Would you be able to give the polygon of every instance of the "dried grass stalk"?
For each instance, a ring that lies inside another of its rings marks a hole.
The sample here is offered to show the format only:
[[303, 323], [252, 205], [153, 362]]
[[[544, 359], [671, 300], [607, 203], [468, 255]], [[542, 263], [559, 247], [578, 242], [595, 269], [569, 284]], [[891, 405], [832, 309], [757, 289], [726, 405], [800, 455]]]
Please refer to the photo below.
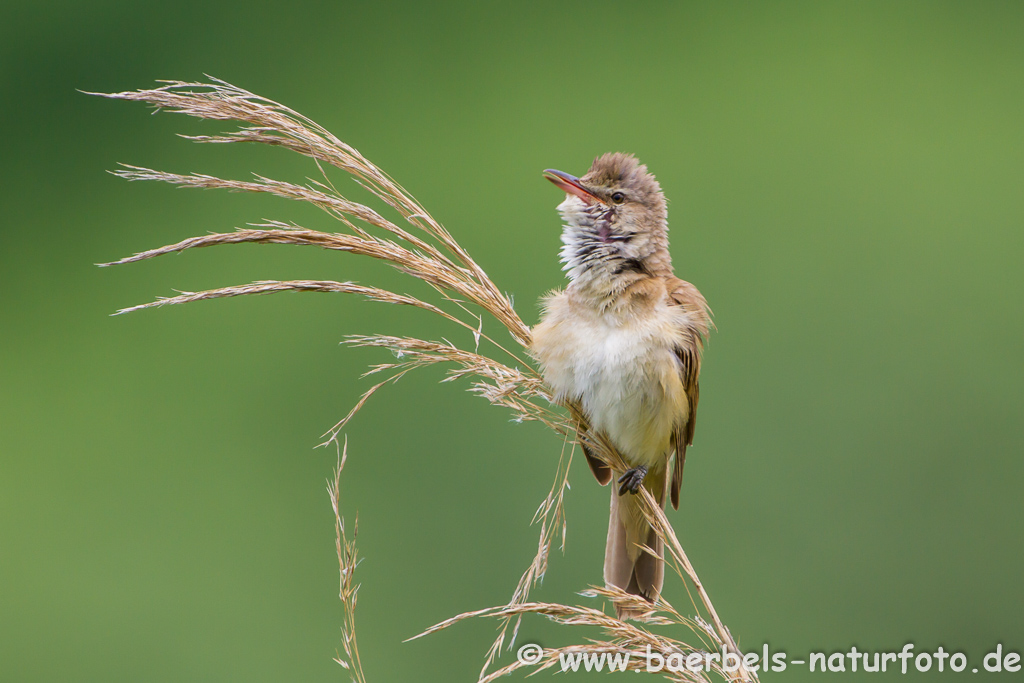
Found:
[[[700, 645], [690, 645], [610, 616], [595, 608], [530, 602], [530, 591], [545, 574], [550, 549], [557, 538], [565, 539], [564, 494], [575, 444], [588, 429], [580, 407], [569, 404], [567, 415], [551, 406], [551, 392], [538, 373], [519, 354], [530, 346], [530, 330], [517, 315], [512, 304], [458, 242], [411, 195], [357, 151], [308, 118], [280, 104], [214, 78], [206, 83], [167, 81], [153, 89], [98, 95], [109, 98], [144, 102], [164, 111], [239, 124], [237, 129], [219, 135], [183, 136], [201, 144], [250, 142], [282, 147], [314, 159], [322, 179], [296, 184], [259, 176], [244, 181], [199, 174], [182, 175], [126, 165], [113, 173], [128, 180], [156, 180], [180, 186], [266, 193], [316, 206], [341, 223], [340, 232], [324, 232], [274, 220], [232, 232], [198, 236], [102, 265], [124, 264], [196, 248], [239, 243], [290, 244], [348, 252], [377, 259], [430, 285], [438, 295], [437, 303], [351, 282], [297, 280], [265, 281], [186, 293], [119, 310], [118, 314], [149, 308], [209, 299], [293, 291], [331, 292], [360, 295], [375, 301], [416, 307], [436, 314], [473, 334], [473, 351], [449, 343], [382, 335], [348, 337], [348, 345], [387, 348], [397, 360], [372, 367], [367, 374], [387, 373], [388, 377], [368, 390], [345, 418], [327, 432], [325, 444], [337, 441], [340, 431], [376, 391], [416, 368], [442, 363], [450, 365], [445, 381], [470, 378], [470, 391], [511, 411], [516, 420], [539, 420], [564, 438], [555, 480], [533, 519], [540, 527], [537, 552], [506, 605], [458, 615], [425, 631], [422, 636], [471, 618], [492, 617], [499, 621], [498, 635], [486, 656], [479, 680], [487, 682], [524, 666], [518, 662], [490, 671], [507, 640], [511, 649], [524, 614], [540, 614], [565, 625], [586, 624], [600, 627], [607, 639], [547, 651], [538, 671], [556, 665], [560, 652], [608, 651], [641, 652], [648, 646], [664, 652], [738, 651], [661, 509], [644, 491], [644, 513], [669, 550], [669, 559], [679, 575], [693, 583], [711, 625], [698, 615], [687, 619], [662, 599], [653, 605], [616, 589], [590, 588], [581, 595], [646, 610], [648, 625], [683, 625], [695, 635]], [[355, 531], [349, 540], [339, 509], [339, 482], [347, 451], [343, 448], [330, 492], [335, 513], [341, 581], [340, 594], [345, 611], [342, 663], [359, 683], [365, 681], [356, 648], [354, 614], [358, 589], [352, 578], [357, 562]], [[340, 168], [401, 216], [408, 227], [399, 226], [372, 208], [344, 197], [329, 180], [323, 165]], [[610, 442], [587, 435], [587, 446], [617, 470], [627, 469]], [[514, 352], [483, 332], [485, 315], [495, 319], [519, 347]], [[756, 673], [714, 671], [728, 680], [757, 681]], [[679, 681], [706, 681], [706, 674], [662, 674]]]
[[340, 576], [339, 598], [343, 604], [342, 644], [345, 654], [336, 656], [335, 661], [350, 672], [353, 683], [366, 683], [357, 646], [355, 624], [355, 612], [359, 585], [354, 583], [354, 574], [359, 561], [355, 542], [358, 532], [358, 517], [353, 527], [351, 538], [347, 535], [345, 523], [340, 511], [340, 475], [347, 459], [347, 441], [341, 449], [333, 480], [328, 482], [328, 490], [335, 518], [336, 546]]

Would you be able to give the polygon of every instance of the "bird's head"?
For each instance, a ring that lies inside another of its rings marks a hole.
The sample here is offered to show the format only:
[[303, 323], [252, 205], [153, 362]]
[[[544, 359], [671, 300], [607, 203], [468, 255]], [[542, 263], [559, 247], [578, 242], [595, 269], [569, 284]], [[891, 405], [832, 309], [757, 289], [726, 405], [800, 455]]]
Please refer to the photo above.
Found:
[[555, 170], [545, 170], [545, 177], [565, 192], [567, 197], [558, 207], [565, 222], [562, 238], [564, 246], [560, 255], [573, 282], [627, 280], [632, 276], [659, 275], [672, 272], [668, 252], [666, 201], [659, 184], [653, 175], [630, 154], [610, 153], [596, 158], [587, 173], [580, 178]]

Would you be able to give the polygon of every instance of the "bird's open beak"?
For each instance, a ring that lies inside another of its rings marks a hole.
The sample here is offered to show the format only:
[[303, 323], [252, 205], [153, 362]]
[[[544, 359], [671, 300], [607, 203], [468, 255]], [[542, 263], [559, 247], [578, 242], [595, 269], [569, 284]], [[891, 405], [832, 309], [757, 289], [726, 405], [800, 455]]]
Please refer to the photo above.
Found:
[[569, 174], [557, 170], [547, 169], [544, 173], [545, 178], [567, 193], [575, 195], [588, 204], [602, 201], [599, 198], [583, 187], [578, 178]]

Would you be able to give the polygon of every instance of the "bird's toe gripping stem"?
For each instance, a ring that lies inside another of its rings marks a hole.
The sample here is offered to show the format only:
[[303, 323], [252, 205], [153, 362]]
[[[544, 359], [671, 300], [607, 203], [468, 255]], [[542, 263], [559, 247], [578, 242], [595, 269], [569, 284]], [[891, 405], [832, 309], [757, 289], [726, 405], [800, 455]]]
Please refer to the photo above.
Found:
[[624, 495], [627, 491], [635, 495], [639, 490], [648, 471], [647, 466], [640, 466], [626, 471], [616, 482], [622, 485], [619, 488], [619, 495]]

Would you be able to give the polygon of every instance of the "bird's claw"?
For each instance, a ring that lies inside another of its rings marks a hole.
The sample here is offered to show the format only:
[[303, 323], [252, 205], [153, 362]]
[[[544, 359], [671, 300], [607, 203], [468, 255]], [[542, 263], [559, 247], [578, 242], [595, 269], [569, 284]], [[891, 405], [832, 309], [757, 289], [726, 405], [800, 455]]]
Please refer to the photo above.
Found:
[[621, 484], [619, 491], [619, 495], [624, 495], [627, 491], [635, 495], [639, 490], [648, 471], [646, 466], [640, 466], [626, 471], [616, 482]]

